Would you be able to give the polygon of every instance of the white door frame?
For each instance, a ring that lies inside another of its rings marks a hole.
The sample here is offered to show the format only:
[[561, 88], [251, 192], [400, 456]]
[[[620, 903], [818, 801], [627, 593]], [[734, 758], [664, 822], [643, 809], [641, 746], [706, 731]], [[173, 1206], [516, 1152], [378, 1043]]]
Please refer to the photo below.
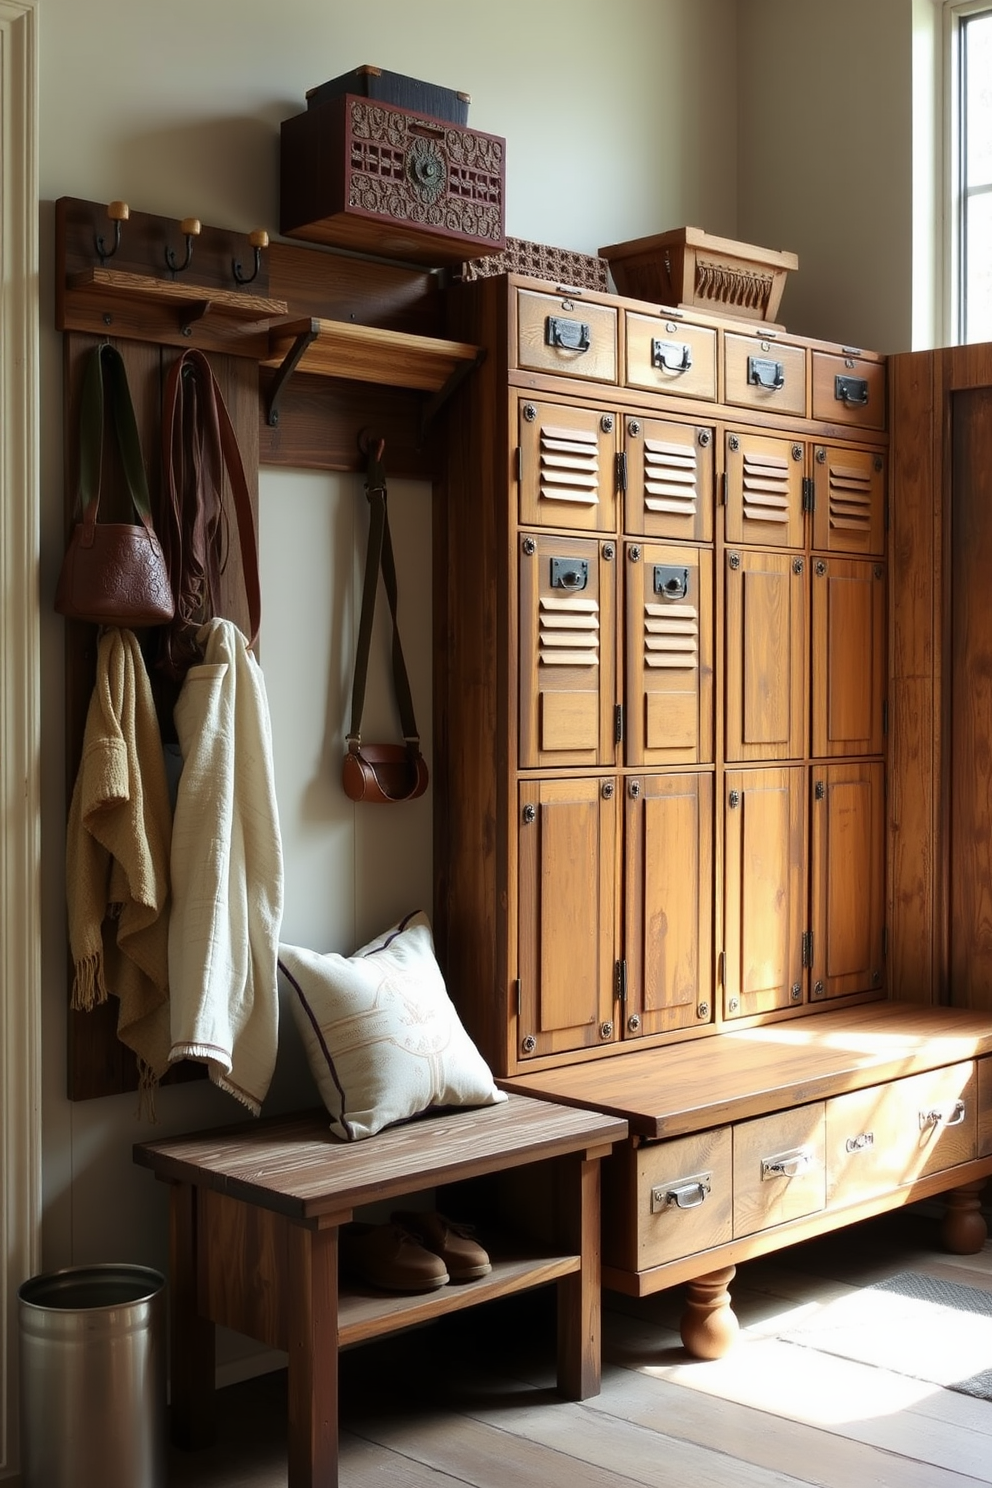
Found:
[[0, 1296], [3, 1348], [0, 1358], [0, 1477], [14, 1472], [18, 1466], [17, 1395], [17, 1285], [37, 1269], [40, 1247], [41, 1184], [40, 699], [38, 351], [39, 338], [37, 0], [0, 0], [0, 430], [0, 802], [0, 1235], [5, 1268]]

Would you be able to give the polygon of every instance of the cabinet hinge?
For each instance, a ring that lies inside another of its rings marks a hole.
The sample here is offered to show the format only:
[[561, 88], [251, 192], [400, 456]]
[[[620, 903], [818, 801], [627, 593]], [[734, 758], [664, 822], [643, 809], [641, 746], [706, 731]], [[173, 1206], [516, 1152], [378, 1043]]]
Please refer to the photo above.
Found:
[[802, 965], [810, 968], [813, 964], [813, 931], [805, 931], [802, 937]]
[[720, 950], [717, 957], [717, 985], [723, 987], [725, 982], [725, 950]]
[[811, 477], [807, 476], [803, 478], [802, 489], [802, 507], [805, 512], [811, 513], [815, 511], [815, 480]]
[[627, 1000], [627, 969], [625, 960], [621, 959], [615, 962], [615, 995], [621, 1005], [625, 1007]]
[[728, 496], [728, 476], [727, 472], [723, 472], [720, 483], [720, 504], [726, 507]]
[[516, 1015], [519, 1020], [522, 1012], [522, 995], [521, 978], [516, 978], [513, 985], [516, 1008]]
[[620, 451], [616, 457], [616, 479], [617, 489], [620, 494], [625, 494], [627, 490], [628, 471], [627, 468], [627, 456], [625, 451]]
[[523, 454], [521, 446], [517, 446], [515, 452], [515, 458], [516, 480], [518, 484], [522, 481], [523, 475]]
[[622, 704], [616, 704], [614, 712], [614, 736], [615, 744], [620, 745], [624, 739], [624, 708]]
[[882, 953], [883, 959], [887, 959], [888, 947], [888, 929], [885, 925], [882, 930]]
[[882, 701], [882, 730], [883, 736], [887, 736], [888, 732], [888, 701], [886, 699]]

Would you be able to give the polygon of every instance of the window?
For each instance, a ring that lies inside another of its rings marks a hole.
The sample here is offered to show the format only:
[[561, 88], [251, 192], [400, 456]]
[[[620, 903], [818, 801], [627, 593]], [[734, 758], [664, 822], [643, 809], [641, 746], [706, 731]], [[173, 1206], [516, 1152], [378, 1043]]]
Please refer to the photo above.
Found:
[[953, 80], [956, 197], [955, 224], [956, 304], [957, 338], [963, 343], [992, 340], [992, 5], [952, 7], [951, 57]]

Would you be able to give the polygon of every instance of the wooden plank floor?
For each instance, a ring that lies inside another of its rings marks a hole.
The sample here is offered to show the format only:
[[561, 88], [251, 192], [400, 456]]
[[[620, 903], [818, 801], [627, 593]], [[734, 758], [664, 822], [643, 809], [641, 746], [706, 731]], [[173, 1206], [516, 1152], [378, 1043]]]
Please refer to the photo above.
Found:
[[[425, 1328], [348, 1351], [342, 1357], [341, 1488], [446, 1488], [466, 1484], [481, 1488], [627, 1488], [686, 1488], [987, 1488], [992, 1481], [992, 1403], [783, 1341], [780, 1336], [836, 1297], [913, 1266], [920, 1258], [966, 1284], [992, 1290], [992, 1241], [976, 1258], [940, 1255], [934, 1221], [925, 1215], [897, 1213], [740, 1267], [733, 1293], [743, 1332], [735, 1350], [720, 1362], [690, 1361], [678, 1342], [679, 1289], [642, 1300], [608, 1297], [602, 1394], [586, 1403], [563, 1402], [554, 1393], [554, 1307], [552, 1289], [468, 1310]], [[169, 1488], [282, 1488], [285, 1483], [285, 1374], [273, 1374], [219, 1391], [219, 1439], [208, 1452], [170, 1456]]]

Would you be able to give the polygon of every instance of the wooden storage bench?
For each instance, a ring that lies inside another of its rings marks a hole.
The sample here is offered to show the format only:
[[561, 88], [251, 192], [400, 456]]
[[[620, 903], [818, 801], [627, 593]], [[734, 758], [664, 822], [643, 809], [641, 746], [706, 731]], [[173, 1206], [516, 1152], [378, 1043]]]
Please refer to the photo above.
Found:
[[688, 1282], [682, 1337], [690, 1351], [707, 1358], [725, 1353], [737, 1331], [728, 1290], [737, 1263], [922, 1198], [945, 1193], [944, 1244], [963, 1254], [980, 1249], [987, 1235], [978, 1197], [992, 1169], [992, 1018], [975, 1012], [882, 1002], [724, 1033], [718, 1040], [701, 1040], [563, 1068], [503, 1082], [517, 1090], [622, 1116], [632, 1133], [604, 1165], [603, 1285], [636, 1297]]
[[[290, 1488], [333, 1488], [337, 1481], [337, 1349], [482, 1302], [552, 1282], [558, 1285], [558, 1386], [565, 1396], [579, 1400], [598, 1393], [600, 1383], [600, 1161], [628, 1131], [621, 1118], [512, 1095], [504, 1105], [432, 1115], [353, 1144], [333, 1138], [322, 1110], [135, 1146], [134, 1159], [171, 1184], [172, 1428], [175, 1441], [188, 1449], [208, 1444], [213, 1433], [214, 1324], [223, 1324], [288, 1353]], [[518, 1246], [506, 1256], [486, 1237], [493, 1264], [491, 1274], [477, 1281], [414, 1295], [338, 1289], [338, 1228], [352, 1218], [355, 1208], [490, 1174], [547, 1162], [553, 1166], [557, 1247]]]

